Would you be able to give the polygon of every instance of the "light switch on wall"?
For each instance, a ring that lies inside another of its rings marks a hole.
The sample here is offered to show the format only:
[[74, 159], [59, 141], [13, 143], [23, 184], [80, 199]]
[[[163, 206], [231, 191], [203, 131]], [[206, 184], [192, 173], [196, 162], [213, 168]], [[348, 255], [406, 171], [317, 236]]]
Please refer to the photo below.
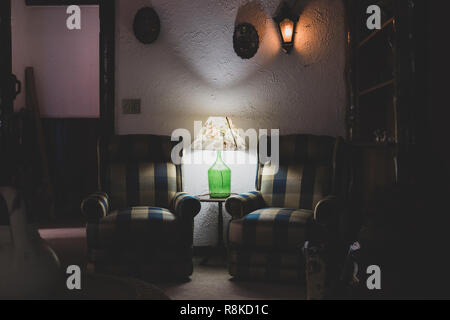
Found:
[[122, 110], [123, 114], [140, 114], [141, 112], [141, 100], [139, 99], [123, 99], [122, 102]]

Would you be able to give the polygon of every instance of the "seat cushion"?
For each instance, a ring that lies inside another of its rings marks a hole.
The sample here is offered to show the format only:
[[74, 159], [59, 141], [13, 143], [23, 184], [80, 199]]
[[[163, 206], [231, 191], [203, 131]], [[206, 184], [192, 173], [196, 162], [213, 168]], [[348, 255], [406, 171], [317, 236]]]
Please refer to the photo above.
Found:
[[231, 246], [247, 248], [274, 248], [286, 250], [299, 249], [303, 246], [305, 240], [306, 224], [313, 216], [313, 211], [309, 210], [278, 208], [265, 208], [253, 212], [241, 219], [232, 221], [229, 230], [229, 242]]
[[177, 220], [174, 214], [167, 209], [154, 207], [133, 207], [127, 209], [117, 210], [100, 220], [98, 224], [88, 224], [87, 230], [88, 244], [90, 248], [106, 248], [110, 247], [121, 248], [132, 247], [133, 249], [157, 247], [162, 248], [169, 246], [175, 245], [181, 241], [180, 223]]

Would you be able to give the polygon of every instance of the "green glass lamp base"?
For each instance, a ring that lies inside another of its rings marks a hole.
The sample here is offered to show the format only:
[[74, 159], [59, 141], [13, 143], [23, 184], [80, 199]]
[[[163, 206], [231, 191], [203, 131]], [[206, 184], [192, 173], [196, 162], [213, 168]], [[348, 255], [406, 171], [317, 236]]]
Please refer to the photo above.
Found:
[[224, 163], [221, 157], [221, 151], [218, 151], [216, 160], [212, 167], [208, 171], [208, 176], [210, 195], [211, 198], [228, 198], [231, 194], [230, 190], [231, 180], [231, 171], [229, 167]]

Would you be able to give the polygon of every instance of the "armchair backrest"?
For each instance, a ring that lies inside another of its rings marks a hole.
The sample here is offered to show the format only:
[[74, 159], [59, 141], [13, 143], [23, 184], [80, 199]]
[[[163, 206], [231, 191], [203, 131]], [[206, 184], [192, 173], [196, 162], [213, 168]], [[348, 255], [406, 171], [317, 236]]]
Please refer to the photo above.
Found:
[[325, 197], [334, 193], [335, 189], [336, 156], [339, 143], [339, 139], [326, 136], [300, 135], [280, 136], [280, 163], [278, 171], [275, 173], [272, 167], [259, 163], [256, 185], [257, 190], [261, 191], [266, 206], [271, 207], [276, 207], [313, 210], [318, 202]]
[[182, 180], [181, 165], [177, 166], [171, 162], [171, 150], [178, 142], [172, 142], [169, 136], [143, 135], [125, 135], [121, 136], [114, 136], [100, 139], [98, 147], [99, 157], [99, 178], [100, 190], [108, 194], [112, 210], [134, 206], [151, 206], [169, 208], [170, 202], [175, 194], [182, 191]]

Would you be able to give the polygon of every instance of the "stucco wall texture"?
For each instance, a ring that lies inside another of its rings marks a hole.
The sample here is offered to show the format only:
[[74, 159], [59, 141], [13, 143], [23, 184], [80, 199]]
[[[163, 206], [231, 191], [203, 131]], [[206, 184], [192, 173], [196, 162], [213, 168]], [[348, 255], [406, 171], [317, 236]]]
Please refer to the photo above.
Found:
[[[298, 24], [295, 49], [289, 56], [282, 52], [276, 27], [271, 18], [281, 0], [246, 1], [242, 0], [193, 0], [189, 1], [163, 0], [118, 0], [116, 77], [117, 81], [117, 130], [120, 134], [144, 132], [148, 133], [169, 134], [176, 128], [193, 129], [193, 120], [203, 120], [212, 115], [228, 115], [240, 128], [279, 128], [282, 133], [305, 133], [339, 135], [344, 134], [345, 83], [344, 79], [345, 47], [344, 11], [342, 0], [317, 0], [305, 1], [305, 7]], [[150, 45], [141, 44], [133, 35], [132, 25], [135, 13], [143, 6], [153, 6], [161, 18], [161, 33], [156, 42]], [[260, 49], [251, 60], [243, 60], [234, 53], [232, 40], [234, 27], [238, 22], [250, 22], [256, 27], [260, 37]], [[121, 115], [121, 101], [125, 98], [142, 98], [142, 115]]]
[[[282, 52], [278, 33], [272, 18], [281, 0], [246, 1], [242, 0], [193, 0], [189, 1], [145, 0], [118, 0], [117, 20], [116, 67], [116, 128], [118, 134], [147, 133], [170, 135], [175, 128], [193, 129], [194, 120], [205, 120], [210, 116], [230, 116], [240, 129], [279, 128], [282, 134], [299, 133], [325, 134], [335, 136], [344, 134], [345, 81], [344, 76], [345, 51], [344, 9], [341, 0], [312, 0], [303, 2], [304, 8], [298, 24], [295, 48], [289, 56]], [[137, 11], [144, 6], [153, 6], [161, 18], [161, 33], [156, 42], [150, 45], [141, 44], [133, 35], [133, 20]], [[232, 40], [234, 27], [239, 22], [250, 22], [256, 27], [260, 38], [260, 49], [251, 60], [243, 60], [234, 53]], [[214, 244], [217, 238], [217, 204], [203, 204], [203, 209], [195, 221], [194, 244], [198, 246]], [[207, 171], [215, 155], [209, 154], [210, 160], [201, 165], [185, 165], [185, 190], [195, 194], [208, 192]], [[246, 192], [254, 189], [256, 166], [250, 163], [245, 165], [230, 165], [232, 172], [232, 192]], [[123, 115], [121, 111], [121, 99], [138, 98], [142, 100], [141, 115]], [[225, 223], [231, 218], [225, 213]]]

